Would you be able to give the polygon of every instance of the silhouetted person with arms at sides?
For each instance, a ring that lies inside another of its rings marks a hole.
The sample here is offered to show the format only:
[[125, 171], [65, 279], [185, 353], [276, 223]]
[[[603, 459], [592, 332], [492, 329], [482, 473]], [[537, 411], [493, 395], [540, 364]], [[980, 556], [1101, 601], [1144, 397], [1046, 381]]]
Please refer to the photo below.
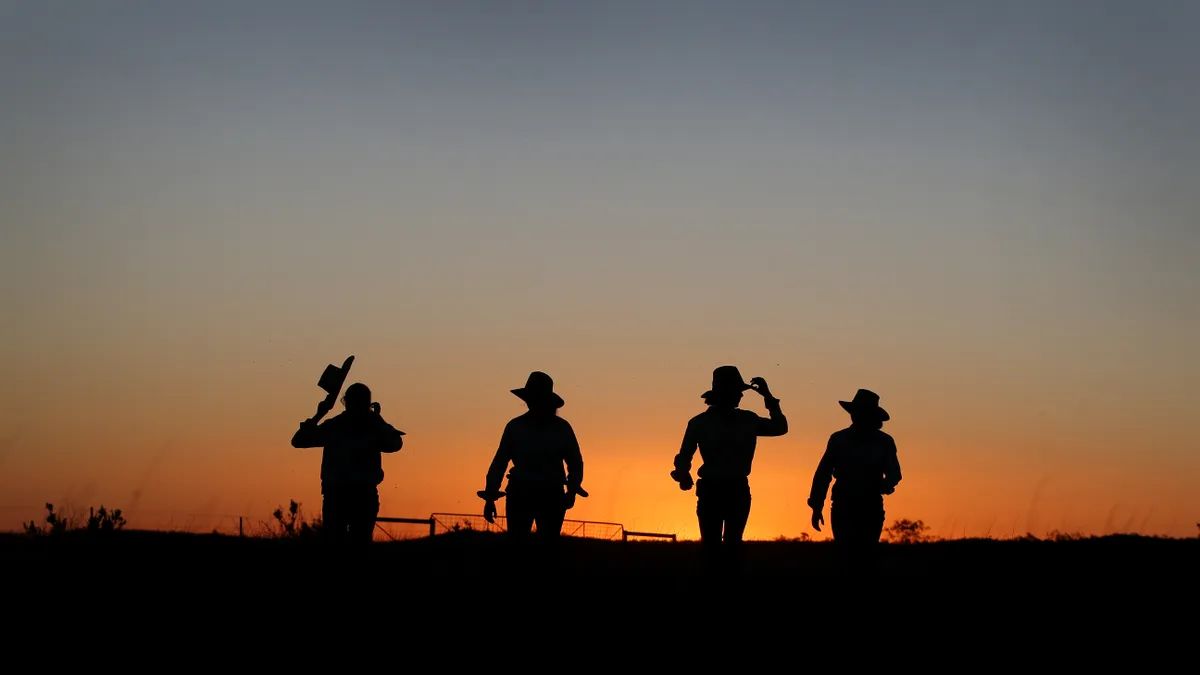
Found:
[[[699, 479], [695, 484], [697, 497], [697, 514], [702, 544], [709, 570], [728, 564], [735, 571], [740, 565], [740, 549], [751, 506], [751, 495], [748, 481], [758, 437], [777, 437], [788, 433], [788, 423], [780, 407], [780, 401], [773, 396], [765, 380], [757, 376], [747, 385], [735, 366], [721, 366], [714, 370], [711, 389], [702, 395], [709, 408], [688, 421], [680, 452], [676, 455], [671, 476], [684, 491], [693, 487], [691, 471], [692, 458], [698, 449], [704, 464], [697, 471]], [[762, 395], [770, 417], [764, 418], [753, 412], [738, 407], [746, 389], [752, 389]]]
[[316, 416], [303, 422], [291, 441], [294, 448], [323, 448], [321, 471], [322, 506], [322, 533], [331, 543], [370, 544], [379, 509], [378, 486], [383, 480], [382, 454], [398, 452], [402, 447], [404, 434], [382, 419], [379, 403], [372, 403], [370, 388], [359, 382], [348, 387], [342, 399], [345, 409], [343, 413], [323, 422], [319, 422], [332, 408], [331, 399], [325, 399], [319, 404]]
[[877, 563], [878, 546], [885, 519], [883, 496], [893, 493], [902, 476], [898, 460], [896, 444], [891, 436], [881, 430], [883, 423], [891, 418], [879, 404], [879, 395], [860, 388], [851, 402], [838, 402], [851, 415], [851, 426], [832, 434], [814, 476], [808, 504], [812, 510], [812, 527], [819, 532], [824, 521], [823, 506], [831, 479], [835, 480], [832, 491], [831, 525], [835, 543], [843, 569], [849, 572], [875, 571]]
[[[537, 538], [547, 543], [559, 539], [566, 511], [574, 506], [577, 495], [587, 497], [587, 492], [582, 489], [583, 463], [580, 447], [570, 423], [557, 414], [565, 402], [553, 389], [553, 381], [549, 375], [536, 371], [529, 375], [525, 387], [510, 391], [526, 403], [529, 411], [508, 422], [486, 476], [486, 489], [478, 493], [485, 501], [484, 518], [494, 524], [497, 498], [506, 497], [507, 532], [512, 540], [521, 541], [528, 539], [535, 523]], [[505, 493], [499, 490], [510, 462], [512, 466]]]

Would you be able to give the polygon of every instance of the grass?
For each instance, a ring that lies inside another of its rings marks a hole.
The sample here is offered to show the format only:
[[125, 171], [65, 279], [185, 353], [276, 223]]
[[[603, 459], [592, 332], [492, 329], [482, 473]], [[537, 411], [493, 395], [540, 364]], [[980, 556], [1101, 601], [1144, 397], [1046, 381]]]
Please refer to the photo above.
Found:
[[136, 617], [161, 629], [178, 632], [186, 627], [224, 639], [238, 625], [245, 637], [287, 625], [290, 631], [373, 631], [382, 645], [394, 640], [430, 649], [423, 639], [471, 644], [519, 625], [549, 632], [568, 658], [584, 645], [651, 642], [665, 631], [735, 631], [720, 638], [693, 636], [691, 651], [710, 638], [735, 644], [760, 644], [764, 635], [784, 631], [776, 647], [846, 639], [845, 628], [876, 633], [873, 643], [896, 631], [947, 636], [966, 629], [983, 645], [1057, 630], [1055, 641], [1082, 634], [1095, 641], [1117, 629], [1123, 640], [1148, 645], [1134, 634], [1149, 634], [1160, 645], [1186, 644], [1188, 625], [1171, 618], [1195, 606], [1200, 540], [1118, 535], [1086, 538], [994, 540], [972, 539], [882, 545], [882, 579], [838, 578], [830, 541], [747, 541], [744, 577], [723, 583], [704, 578], [699, 543], [562, 539], [557, 558], [522, 557], [502, 535], [467, 530], [428, 538], [374, 543], [364, 555], [337, 554], [308, 536], [252, 537], [147, 531], [78, 529], [50, 535], [0, 534], [0, 564], [10, 582], [6, 611], [32, 626], [39, 615], [52, 624], [77, 616]]

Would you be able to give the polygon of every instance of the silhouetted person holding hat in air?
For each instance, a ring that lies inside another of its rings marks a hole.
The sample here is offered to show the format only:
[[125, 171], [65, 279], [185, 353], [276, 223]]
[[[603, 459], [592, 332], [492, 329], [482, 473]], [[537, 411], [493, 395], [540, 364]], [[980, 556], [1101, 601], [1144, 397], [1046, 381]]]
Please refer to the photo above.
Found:
[[860, 388], [851, 402], [838, 402], [851, 415], [851, 426], [832, 434], [814, 476], [808, 504], [812, 510], [812, 525], [817, 532], [824, 521], [823, 506], [831, 479], [836, 479], [832, 491], [831, 524], [835, 543], [845, 570], [855, 572], [873, 569], [877, 561], [878, 545], [885, 519], [883, 496], [893, 493], [902, 476], [893, 437], [881, 430], [883, 423], [891, 418], [879, 404], [879, 396], [871, 391]]
[[[553, 391], [553, 381], [549, 375], [535, 371], [529, 375], [525, 387], [510, 391], [525, 402], [529, 411], [509, 421], [505, 428], [497, 450], [486, 476], [486, 489], [477, 493], [485, 500], [484, 517], [494, 524], [497, 498], [507, 497], [507, 530], [512, 539], [523, 540], [529, 536], [535, 523], [537, 538], [547, 541], [556, 540], [560, 535], [566, 511], [574, 506], [576, 495], [587, 497], [587, 492], [582, 489], [583, 463], [580, 447], [570, 423], [556, 413], [564, 404], [563, 399]], [[505, 493], [499, 490], [510, 461], [512, 465]]]
[[332, 397], [322, 400], [314, 417], [303, 422], [291, 441], [294, 448], [324, 448], [321, 467], [322, 511], [322, 533], [333, 543], [370, 544], [379, 509], [378, 486], [383, 480], [381, 453], [393, 453], [402, 449], [404, 432], [395, 429], [381, 417], [379, 404], [372, 402], [370, 389], [360, 382], [348, 386], [342, 400], [346, 410], [323, 423], [319, 421], [333, 408]]
[[[714, 370], [711, 389], [702, 395], [709, 408], [688, 421], [680, 452], [675, 457], [671, 476], [685, 492], [694, 486], [690, 472], [693, 455], [698, 449], [703, 461], [696, 484], [698, 521], [702, 543], [710, 566], [721, 562], [736, 564], [740, 562], [740, 548], [751, 506], [751, 495], [748, 481], [758, 437], [777, 437], [788, 433], [788, 423], [780, 407], [780, 401], [772, 395], [765, 380], [757, 376], [747, 385], [735, 366], [721, 366]], [[746, 389], [752, 389], [763, 396], [769, 419], [738, 407]], [[719, 555], [724, 548], [726, 556]]]

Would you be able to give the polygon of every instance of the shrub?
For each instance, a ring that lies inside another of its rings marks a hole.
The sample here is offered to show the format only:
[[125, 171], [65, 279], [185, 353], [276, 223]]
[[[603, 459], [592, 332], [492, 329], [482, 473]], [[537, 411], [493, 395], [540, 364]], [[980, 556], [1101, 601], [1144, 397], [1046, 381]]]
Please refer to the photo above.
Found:
[[42, 524], [32, 521], [23, 524], [25, 532], [30, 536], [57, 535], [74, 530], [85, 529], [90, 532], [110, 532], [123, 529], [127, 523], [120, 509], [116, 509], [110, 512], [102, 505], [97, 509], [90, 509], [90, 514], [86, 521], [82, 524], [76, 519], [56, 513], [52, 503], [45, 503], [47, 514]]
[[933, 541], [937, 538], [927, 533], [930, 528], [921, 520], [897, 519], [883, 531], [885, 540], [891, 543], [907, 544]]
[[310, 520], [305, 517], [300, 503], [290, 499], [289, 507], [286, 511], [281, 507], [277, 508], [272, 515], [277, 524], [267, 526], [268, 535], [278, 538], [291, 539], [308, 539], [319, 535], [322, 524], [320, 516]]

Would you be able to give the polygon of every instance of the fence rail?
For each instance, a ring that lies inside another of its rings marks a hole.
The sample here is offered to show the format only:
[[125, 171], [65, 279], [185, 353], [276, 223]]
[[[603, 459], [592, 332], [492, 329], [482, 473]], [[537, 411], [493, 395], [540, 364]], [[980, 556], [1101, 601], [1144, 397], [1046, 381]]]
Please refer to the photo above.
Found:
[[[281, 536], [283, 523], [268, 519], [260, 519], [225, 513], [194, 513], [182, 511], [141, 509], [123, 513], [135, 528], [140, 516], [158, 516], [159, 523], [152, 528], [170, 532], [207, 533], [255, 537]], [[494, 523], [489, 523], [480, 514], [434, 513], [425, 518], [379, 516], [375, 519], [377, 540], [394, 540], [431, 537], [446, 533], [467, 531], [497, 533], [508, 532], [507, 516], [496, 515]], [[677, 541], [676, 534], [627, 531], [621, 523], [597, 521], [563, 520], [561, 536], [605, 540], [655, 539]], [[18, 516], [11, 527], [0, 531], [23, 531], [27, 522], [32, 521], [38, 526], [45, 526], [45, 509], [41, 509], [41, 517], [37, 517], [37, 508], [23, 506], [0, 506], [0, 511], [12, 512]], [[73, 528], [85, 525], [89, 513], [67, 505], [60, 516], [70, 519]], [[408, 527], [406, 532], [404, 526], [422, 526], [418, 529]]]
[[[454, 532], [476, 532], [499, 533], [507, 532], [507, 516], [496, 516], [493, 523], [476, 514], [434, 513], [427, 518], [414, 518], [380, 517], [376, 518], [377, 527], [387, 537], [394, 540], [401, 538], [393, 535], [380, 524], [412, 524], [428, 526], [428, 537]], [[628, 532], [622, 524], [598, 521], [563, 520], [561, 535], [565, 536], [591, 539], [628, 541], [630, 537], [658, 539], [677, 541], [676, 535], [672, 533]], [[536, 523], [532, 529], [536, 531]]]
[[677, 541], [677, 536], [673, 533], [659, 533], [637, 532], [625, 530], [623, 533], [623, 540], [627, 541], [630, 537], [643, 538], [668, 539], [673, 542]]

